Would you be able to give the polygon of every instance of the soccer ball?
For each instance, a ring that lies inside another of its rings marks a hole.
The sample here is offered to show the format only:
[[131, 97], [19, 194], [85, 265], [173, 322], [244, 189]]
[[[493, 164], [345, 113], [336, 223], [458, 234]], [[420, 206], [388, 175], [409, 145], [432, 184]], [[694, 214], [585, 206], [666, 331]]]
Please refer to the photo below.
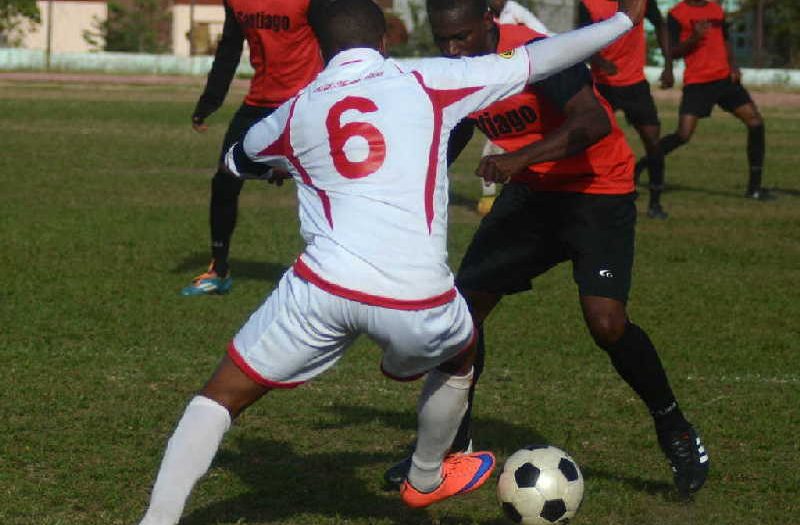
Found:
[[506, 516], [514, 522], [529, 525], [566, 524], [576, 513], [583, 497], [584, 487], [583, 477], [575, 461], [561, 449], [546, 445], [532, 445], [517, 451], [507, 459], [497, 485], [497, 496]]

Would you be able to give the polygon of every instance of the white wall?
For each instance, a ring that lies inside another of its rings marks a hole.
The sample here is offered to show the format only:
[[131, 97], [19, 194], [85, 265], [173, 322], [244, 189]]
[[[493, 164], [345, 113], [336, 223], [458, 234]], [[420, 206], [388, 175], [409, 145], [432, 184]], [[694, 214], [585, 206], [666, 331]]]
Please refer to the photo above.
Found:
[[[176, 4], [173, 8], [172, 16], [173, 54], [180, 56], [190, 56], [190, 45], [188, 37], [191, 17], [190, 12], [190, 5]], [[224, 9], [221, 5], [196, 5], [194, 8], [194, 17], [195, 27], [199, 24], [208, 24], [211, 41], [216, 42], [222, 32], [225, 16]]]
[[[78, 2], [61, 1], [52, 3], [52, 52], [83, 52], [90, 51], [92, 47], [83, 39], [83, 31], [87, 30], [94, 31], [93, 21], [94, 17], [104, 20], [107, 16], [107, 6], [105, 2], [82, 1]], [[49, 20], [48, 1], [40, 0], [37, 4], [41, 13], [42, 21], [34, 30], [26, 33], [23, 38], [21, 47], [33, 50], [45, 50], [47, 45], [47, 36]]]

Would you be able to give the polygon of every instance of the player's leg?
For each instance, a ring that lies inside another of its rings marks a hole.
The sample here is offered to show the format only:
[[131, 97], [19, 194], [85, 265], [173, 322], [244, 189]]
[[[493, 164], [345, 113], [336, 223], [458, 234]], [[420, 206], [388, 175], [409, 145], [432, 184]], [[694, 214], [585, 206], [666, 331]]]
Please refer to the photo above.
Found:
[[[195, 278], [191, 284], [182, 290], [182, 295], [202, 295], [227, 293], [231, 289], [233, 281], [230, 275], [229, 262], [230, 243], [236, 224], [238, 213], [238, 200], [244, 181], [218, 168], [211, 181], [211, 194], [209, 208], [209, 222], [211, 238], [211, 251], [212, 259], [207, 271]], [[222, 159], [230, 147], [242, 137], [253, 124], [273, 111], [271, 108], [262, 108], [243, 104], [237, 111], [231, 120], [223, 141], [220, 157]]]
[[253, 381], [226, 355], [210, 379], [199, 393], [190, 401], [183, 414], [167, 445], [152, 492], [148, 509], [140, 525], [174, 525], [179, 521], [186, 501], [194, 485], [207, 471], [232, 420], [248, 406], [263, 396], [270, 389]]
[[646, 152], [647, 163], [647, 167], [649, 175], [649, 199], [647, 216], [651, 218], [660, 219], [666, 219], [668, 216], [661, 204], [661, 197], [664, 187], [664, 176], [665, 164], [664, 157], [659, 140], [660, 136], [660, 125], [649, 125], [642, 124], [634, 126], [641, 139]]
[[494, 456], [487, 451], [460, 455], [447, 455], [467, 406], [468, 393], [472, 383], [476, 333], [466, 301], [459, 294], [455, 299], [444, 305], [420, 311], [407, 312], [370, 307], [368, 313], [370, 319], [365, 330], [384, 350], [382, 365], [385, 375], [405, 381], [427, 372], [417, 406], [418, 424], [417, 440], [406, 479], [401, 486], [402, 500], [411, 507], [423, 507], [458, 494], [470, 492], [483, 484], [494, 468]]
[[[679, 111], [678, 127], [674, 132], [663, 136], [659, 141], [659, 147], [664, 158], [678, 148], [688, 143], [691, 139], [697, 127], [699, 119], [708, 117], [717, 101], [718, 90], [714, 83], [707, 84], [695, 84], [684, 86]], [[644, 156], [636, 163], [635, 172], [635, 178], [650, 164], [649, 156]]]
[[764, 201], [774, 199], [774, 195], [764, 189], [762, 185], [762, 179], [765, 154], [765, 127], [763, 118], [754, 102], [750, 98], [749, 93], [739, 84], [733, 84], [728, 91], [720, 100], [720, 105], [731, 113], [744, 123], [748, 130], [747, 143], [747, 154], [749, 173], [748, 185], [745, 196], [752, 199]]
[[635, 208], [631, 195], [601, 196], [584, 195], [576, 198], [572, 212], [576, 226], [567, 241], [576, 255], [573, 261], [573, 275], [579, 288], [580, 302], [586, 324], [596, 344], [606, 351], [616, 371], [643, 401], [652, 415], [659, 443], [676, 471], [675, 482], [680, 490], [687, 493], [699, 490], [705, 480], [708, 466], [707, 457], [696, 433], [684, 417], [675, 398], [656, 348], [644, 330], [629, 320], [625, 307], [630, 287], [634, 253]]

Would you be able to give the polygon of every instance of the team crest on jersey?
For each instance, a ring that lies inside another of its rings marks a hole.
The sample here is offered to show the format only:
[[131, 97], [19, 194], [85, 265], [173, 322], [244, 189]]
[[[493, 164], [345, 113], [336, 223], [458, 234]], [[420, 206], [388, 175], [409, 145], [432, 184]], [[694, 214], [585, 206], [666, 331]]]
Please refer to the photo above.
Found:
[[509, 59], [513, 57], [515, 53], [515, 50], [511, 49], [513, 50], [510, 50], [499, 53], [499, 56], [502, 58]]

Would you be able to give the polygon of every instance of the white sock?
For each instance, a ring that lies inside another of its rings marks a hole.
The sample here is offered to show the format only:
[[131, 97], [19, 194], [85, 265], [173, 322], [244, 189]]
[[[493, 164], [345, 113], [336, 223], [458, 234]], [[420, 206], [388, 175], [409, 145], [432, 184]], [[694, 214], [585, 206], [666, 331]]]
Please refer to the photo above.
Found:
[[430, 492], [442, 483], [441, 464], [450, 447], [467, 408], [468, 394], [472, 381], [473, 373], [471, 368], [467, 375], [456, 376], [433, 370], [428, 374], [419, 399], [418, 408], [418, 437], [415, 451], [412, 456], [412, 464], [409, 471], [408, 479], [412, 486], [422, 492]]
[[482, 196], [485, 197], [496, 196], [496, 183], [491, 183], [487, 184], [482, 182], [481, 186], [482, 190]]
[[227, 409], [211, 399], [198, 395], [191, 400], [168, 443], [152, 492], [149, 507], [140, 525], [174, 525], [178, 523], [187, 499], [196, 481], [207, 471], [225, 433], [230, 428], [231, 418]]

